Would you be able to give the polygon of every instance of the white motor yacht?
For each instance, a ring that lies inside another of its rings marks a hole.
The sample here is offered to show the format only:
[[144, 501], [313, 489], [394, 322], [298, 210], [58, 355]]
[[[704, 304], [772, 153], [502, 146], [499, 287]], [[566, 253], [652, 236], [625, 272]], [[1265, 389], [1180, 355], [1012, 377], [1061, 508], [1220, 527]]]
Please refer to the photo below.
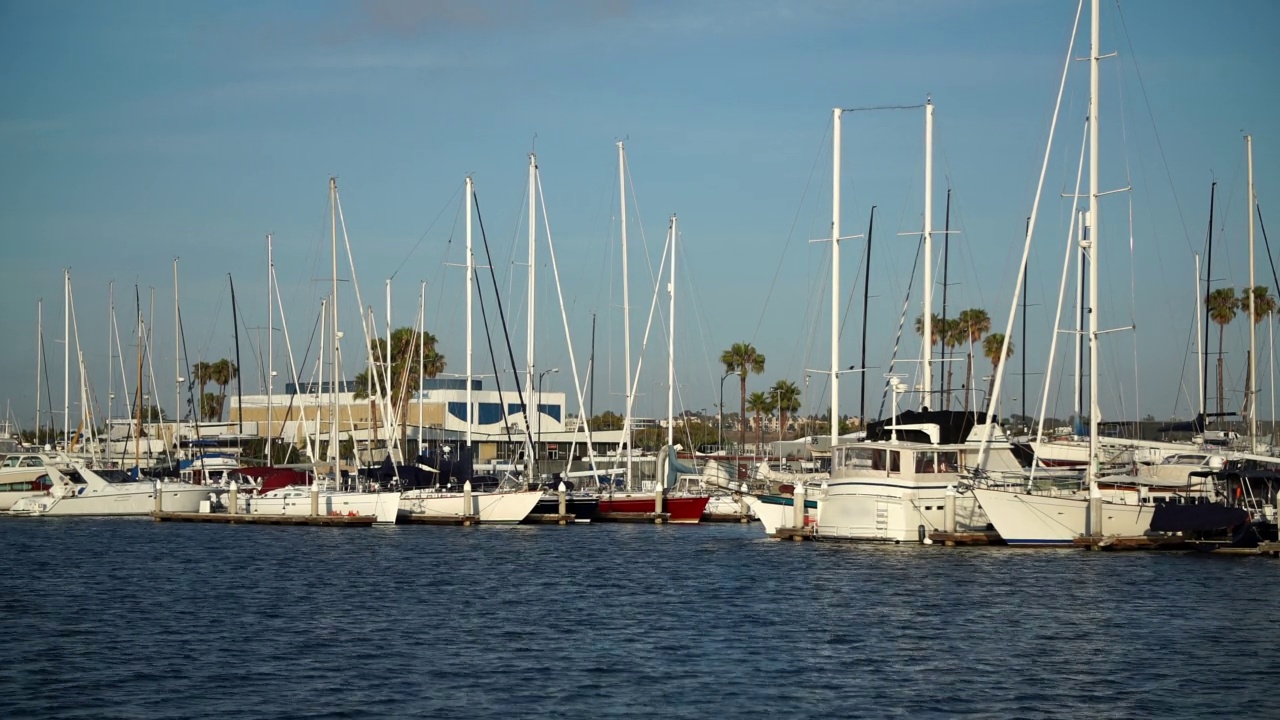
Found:
[[30, 516], [103, 516], [147, 515], [157, 508], [156, 497], [157, 488], [161, 494], [159, 508], [168, 512], [197, 512], [202, 501], [209, 498], [208, 488], [174, 481], [137, 480], [124, 471], [112, 469], [92, 469], [82, 464], [63, 469], [46, 467], [50, 487], [45, 493], [21, 498], [15, 501], [9, 511], [11, 515]]

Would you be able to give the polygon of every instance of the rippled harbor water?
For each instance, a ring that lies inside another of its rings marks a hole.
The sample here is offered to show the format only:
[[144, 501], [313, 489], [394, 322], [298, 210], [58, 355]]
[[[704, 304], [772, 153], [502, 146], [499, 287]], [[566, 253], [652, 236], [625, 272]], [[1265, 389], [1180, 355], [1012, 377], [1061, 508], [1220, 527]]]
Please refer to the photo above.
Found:
[[1280, 627], [1275, 560], [1163, 554], [800, 544], [764, 540], [758, 526], [393, 527], [368, 530], [172, 524], [130, 519], [4, 520], [0, 524], [5, 556], [0, 584], [6, 637], [0, 647], [0, 717], [568, 717], [955, 716], [1002, 717], [1202, 717], [1274, 713], [1280, 669], [1276, 641]]

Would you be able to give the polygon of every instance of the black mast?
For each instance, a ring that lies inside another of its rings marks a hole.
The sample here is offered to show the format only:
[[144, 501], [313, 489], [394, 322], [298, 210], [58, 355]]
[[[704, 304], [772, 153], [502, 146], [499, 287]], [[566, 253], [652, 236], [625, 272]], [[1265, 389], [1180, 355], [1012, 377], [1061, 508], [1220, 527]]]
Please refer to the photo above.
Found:
[[[869, 301], [869, 286], [872, 239], [876, 206], [872, 206], [870, 214], [864, 263], [864, 303], [862, 323], [861, 355], [860, 364], [861, 370], [860, 429], [865, 431], [866, 425], [866, 372], [867, 324]], [[833, 416], [830, 420], [838, 430], [839, 418]]]
[[232, 308], [235, 352], [235, 371], [237, 387], [237, 401], [238, 405], [237, 420], [237, 435], [243, 435], [243, 405], [242, 384], [239, 370], [241, 363], [238, 330], [238, 318], [233, 277], [228, 273]]
[[1205, 316], [1202, 349], [1203, 358], [1202, 363], [1205, 368], [1205, 372], [1202, 378], [1202, 394], [1206, 407], [1200, 409], [1207, 412], [1208, 398], [1208, 350], [1210, 321], [1208, 299], [1211, 290], [1213, 247], [1213, 228], [1216, 184], [1215, 180], [1211, 184], [1209, 218], [1207, 240], [1207, 253], [1205, 279]]
[[951, 398], [950, 383], [951, 374], [947, 362], [948, 350], [947, 333], [947, 303], [949, 259], [949, 250], [951, 194], [952, 190], [948, 186], [946, 198], [944, 229], [943, 267], [941, 328], [942, 340], [941, 346], [943, 363], [947, 370], [948, 382], [944, 384], [944, 394], [943, 409], [949, 410]]

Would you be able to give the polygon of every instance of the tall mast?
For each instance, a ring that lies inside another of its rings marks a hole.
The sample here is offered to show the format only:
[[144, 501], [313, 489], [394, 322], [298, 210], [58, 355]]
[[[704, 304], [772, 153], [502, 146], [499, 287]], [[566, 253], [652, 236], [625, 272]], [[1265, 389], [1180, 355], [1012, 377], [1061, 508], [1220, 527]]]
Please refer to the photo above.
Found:
[[419, 385], [417, 398], [418, 420], [418, 443], [417, 454], [421, 456], [421, 448], [423, 420], [423, 395], [425, 384], [424, 366], [425, 362], [425, 297], [426, 281], [422, 280], [420, 290], [419, 321], [418, 338], [419, 342], [418, 353], [418, 371]]
[[923, 293], [924, 302], [923, 319], [923, 371], [922, 375], [924, 394], [920, 405], [924, 406], [930, 403], [933, 389], [932, 382], [932, 346], [933, 338], [932, 297], [932, 207], [933, 183], [933, 107], [930, 97], [926, 99], [925, 116], [924, 246]]
[[866, 240], [866, 246], [864, 264], [864, 304], [863, 309], [860, 366], [861, 370], [860, 375], [860, 416], [859, 428], [864, 431], [866, 426], [866, 371], [867, 325], [869, 305], [869, 288], [874, 217], [876, 206], [873, 205], [871, 209]]
[[1207, 354], [1209, 345], [1209, 330], [1210, 320], [1207, 316], [1207, 301], [1208, 295], [1211, 291], [1213, 258], [1213, 221], [1215, 202], [1216, 180], [1211, 185], [1208, 234], [1204, 292], [1202, 296], [1206, 304], [1204, 322], [1202, 352], [1202, 363], [1205, 367], [1201, 381], [1202, 412], [1206, 411], [1208, 394]]
[[674, 362], [675, 337], [676, 255], [676, 245], [678, 233], [678, 225], [677, 216], [673, 214], [670, 221], [670, 233], [671, 263], [669, 273], [668, 373], [667, 424], [667, 466], [664, 470], [662, 483], [670, 476], [670, 469], [672, 465], [672, 459], [671, 455], [674, 451], [674, 389], [675, 385]]
[[[830, 349], [831, 355], [831, 402], [829, 427], [830, 443], [833, 452], [839, 438], [839, 332], [840, 309], [839, 305], [840, 255], [839, 243], [841, 198], [840, 191], [841, 159], [841, 121], [843, 109], [833, 107], [833, 151], [831, 245], [832, 258], [831, 325]], [[739, 420], [745, 423], [745, 417]]]
[[70, 366], [69, 354], [70, 336], [70, 274], [69, 269], [64, 269], [64, 336], [63, 340], [64, 348], [64, 404], [63, 413], [64, 417], [63, 438], [63, 446], [65, 450], [71, 450], [68, 444], [70, 440], [69, 423], [69, 409], [70, 403], [69, 388]]
[[178, 423], [182, 415], [181, 406], [182, 385], [184, 381], [181, 370], [181, 338], [179, 308], [178, 257], [175, 257], [173, 263], [174, 289], [174, 317], [175, 339], [175, 357], [174, 361], [175, 371], [174, 439], [176, 446]]
[[1248, 199], [1246, 206], [1248, 221], [1249, 256], [1248, 322], [1250, 331], [1250, 354], [1248, 371], [1249, 377], [1247, 385], [1249, 394], [1246, 400], [1249, 410], [1248, 418], [1251, 452], [1256, 453], [1257, 449], [1256, 432], [1256, 421], [1257, 417], [1255, 397], [1257, 393], [1256, 359], [1257, 353], [1256, 343], [1255, 302], [1255, 266], [1254, 209], [1255, 197], [1254, 190], [1252, 144], [1251, 135], [1245, 135], [1248, 170]]
[[[109, 434], [113, 414], [114, 394], [114, 371], [112, 365], [115, 356], [111, 329], [115, 327], [114, 302], [114, 281], [109, 281], [109, 314], [108, 337], [108, 399], [106, 417], [106, 425]], [[107, 448], [108, 459], [110, 459], [110, 444]]]
[[589, 363], [589, 376], [588, 381], [589, 389], [588, 412], [588, 421], [594, 416], [594, 391], [595, 385], [594, 381], [595, 365], [595, 344], [596, 322], [596, 315], [593, 311], [592, 318], [591, 349]]
[[617, 144], [618, 153], [620, 204], [622, 273], [625, 377], [626, 388], [623, 442], [626, 448], [625, 465], [625, 477], [628, 489], [631, 485], [632, 468], [630, 439], [633, 402], [632, 383], [628, 259], [627, 238], [626, 188], [626, 163], [624, 143], [620, 140]]
[[1202, 417], [1206, 411], [1205, 405], [1206, 399], [1204, 383], [1205, 383], [1205, 365], [1204, 344], [1201, 338], [1203, 319], [1201, 315], [1202, 309], [1202, 304], [1200, 281], [1200, 255], [1196, 253], [1194, 257], [1195, 271], [1195, 301], [1196, 323], [1196, 339], [1198, 382], [1198, 412]]
[[273, 281], [274, 272], [273, 265], [273, 238], [271, 234], [266, 234], [268, 271], [267, 284], [268, 305], [267, 346], [267, 379], [266, 383], [267, 399], [267, 421], [266, 458], [268, 467], [273, 465], [272, 454], [272, 449], [274, 434], [273, 394], [274, 366], [273, 340], [274, 336], [274, 304]]
[[42, 332], [42, 297], [37, 302], [37, 355], [36, 372], [37, 376], [36, 391], [36, 413], [35, 436], [36, 444], [40, 445], [40, 431], [42, 427], [40, 396], [42, 387], [43, 345]]
[[1077, 225], [1076, 297], [1075, 316], [1075, 351], [1073, 360], [1074, 368], [1074, 385], [1073, 408], [1078, 423], [1083, 415], [1083, 356], [1085, 349], [1085, 269], [1087, 264], [1085, 240], [1085, 227], [1087, 220], [1080, 211], [1081, 218]]
[[1089, 127], [1090, 138], [1089, 145], [1090, 159], [1089, 218], [1085, 251], [1088, 260], [1089, 290], [1089, 412], [1090, 416], [1089, 461], [1086, 479], [1091, 483], [1097, 479], [1096, 457], [1100, 416], [1097, 375], [1098, 361], [1098, 315], [1097, 264], [1098, 256], [1099, 140], [1100, 28], [1100, 0], [1091, 0], [1091, 41]]
[[[530, 153], [528, 172], [528, 243], [527, 318], [525, 390], [525, 397], [533, 400], [532, 405], [526, 404], [525, 411], [525, 421], [532, 431], [531, 421], [537, 422], [540, 429], [539, 399], [534, 393], [535, 364], [536, 270], [536, 182], [537, 162], [535, 153]], [[537, 457], [537, 446], [532, 446], [526, 454], [526, 463], [529, 469], [529, 478], [536, 478], [535, 461]], [[530, 432], [526, 432], [526, 444], [529, 445]]]
[[329, 398], [330, 422], [330, 442], [328, 455], [331, 461], [335, 487], [340, 474], [339, 464], [340, 460], [339, 444], [340, 440], [338, 392], [340, 388], [337, 332], [338, 312], [337, 293], [338, 289], [336, 232], [337, 228], [336, 190], [336, 177], [330, 177], [331, 229], [331, 292], [329, 300], [329, 315], [331, 343], [330, 352], [331, 382]]
[[466, 202], [466, 221], [465, 226], [466, 248], [466, 417], [467, 424], [466, 433], [466, 445], [469, 458], [472, 446], [474, 417], [472, 381], [473, 365], [472, 311], [474, 288], [474, 262], [472, 248], [473, 179], [469, 175], [465, 182]]

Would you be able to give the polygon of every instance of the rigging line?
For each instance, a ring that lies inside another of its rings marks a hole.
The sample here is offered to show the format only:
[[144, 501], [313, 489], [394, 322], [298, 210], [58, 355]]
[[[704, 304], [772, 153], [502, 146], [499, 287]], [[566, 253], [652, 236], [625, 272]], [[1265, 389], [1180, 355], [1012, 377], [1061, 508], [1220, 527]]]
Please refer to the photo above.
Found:
[[450, 206], [454, 203], [458, 196], [463, 190], [464, 184], [459, 184], [454, 193], [446, 204], [442, 207], [435, 217], [421, 235], [417, 241], [393, 272], [389, 278], [394, 280], [398, 273], [413, 255], [434, 227]]
[[1151, 122], [1153, 132], [1161, 157], [1179, 218], [1187, 244], [1189, 250], [1194, 253], [1180, 201], [1177, 194], [1171, 171], [1155, 121], [1149, 97], [1147, 93], [1135, 50], [1132, 44], [1132, 39], [1129, 35], [1120, 0], [1116, 0], [1116, 7], [1123, 33], [1130, 52], [1129, 56], [1132, 60], [1146, 108]]
[[798, 223], [805, 199], [808, 195], [817, 166], [832, 129], [832, 121], [828, 120], [825, 128], [823, 137], [818, 145], [808, 178], [797, 209], [788, 232], [787, 238], [775, 268], [774, 276], [766, 293], [759, 318], [752, 337], [752, 345], [758, 339], [761, 327], [765, 316], [765, 312], [774, 290], [788, 249], [794, 238], [795, 228]]
[[[295, 375], [294, 390], [286, 407], [285, 421], [281, 422], [279, 432], [273, 434], [273, 440], [282, 441], [285, 427], [288, 423], [288, 419], [292, 417], [292, 412], [295, 401], [303, 391]], [[300, 366], [305, 367], [318, 332], [321, 316], [318, 314], [310, 337], [304, 351], [301, 361]], [[272, 423], [268, 421], [268, 432]], [[291, 447], [290, 452], [294, 452]]]
[[[893, 373], [910, 303], [910, 296], [923, 247], [923, 234], [918, 241], [917, 249], [908, 283], [902, 310], [900, 316], [897, 331], [889, 365], [888, 373]], [[888, 383], [885, 383], [879, 408], [877, 414], [877, 419], [882, 418], [885, 404], [889, 389]], [[833, 417], [833, 422], [839, 421]]]
[[[516, 365], [504, 311], [481, 213], [478, 197], [473, 188], [472, 195], [478, 224], [495, 295], [495, 300], [511, 366], [514, 370]], [[502, 399], [501, 382], [497, 367], [498, 357], [493, 351], [491, 334], [485, 319], [486, 339], [489, 346], [491, 360], [494, 368], [495, 386], [498, 392], [499, 402], [509, 443], [511, 442], [510, 424], [507, 420], [507, 411], [506, 404]], [[519, 383], [514, 383], [518, 401], [521, 407], [525, 409], [526, 414], [524, 431], [529, 447], [536, 448], [528, 419], [528, 408]], [[532, 458], [526, 458], [526, 466], [532, 468]], [[477, 293], [481, 300], [483, 318], [483, 293]], [[470, 416], [472, 409], [468, 407], [468, 422], [471, 422]], [[478, 271], [473, 267], [473, 273]], [[537, 406], [533, 412], [538, 412]]]

